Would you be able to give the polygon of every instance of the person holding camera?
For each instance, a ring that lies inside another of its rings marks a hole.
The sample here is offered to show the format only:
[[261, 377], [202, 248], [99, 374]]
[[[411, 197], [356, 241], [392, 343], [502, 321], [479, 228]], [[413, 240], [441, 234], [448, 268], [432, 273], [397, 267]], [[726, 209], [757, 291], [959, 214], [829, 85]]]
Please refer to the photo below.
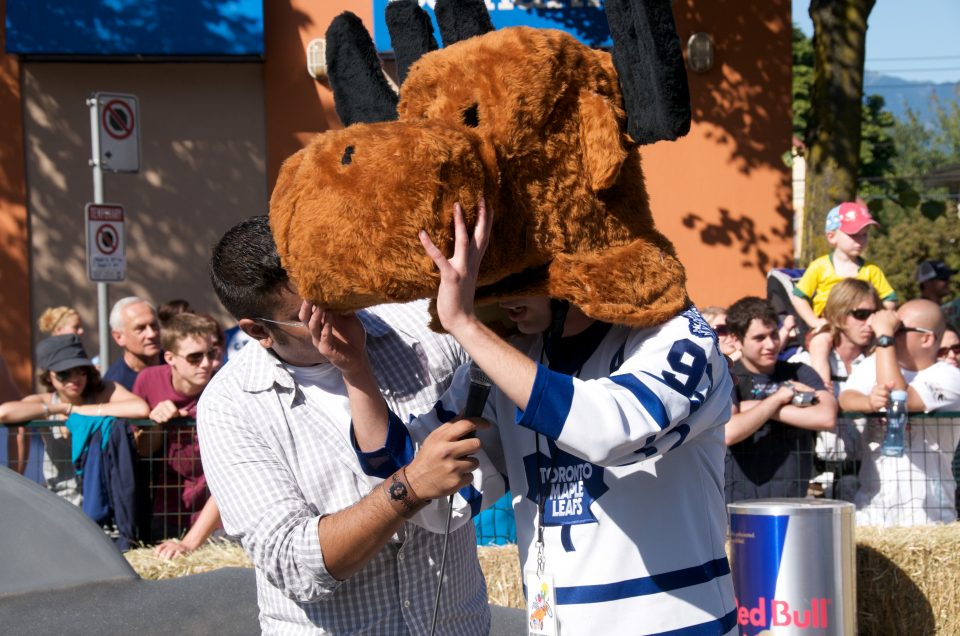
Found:
[[727, 326], [739, 343], [743, 355], [731, 370], [738, 382], [734, 390], [732, 414], [724, 429], [728, 449], [725, 468], [725, 497], [727, 502], [773, 497], [805, 497], [813, 470], [813, 448], [816, 432], [834, 429], [837, 415], [837, 403], [831, 391], [827, 390], [820, 376], [808, 365], [778, 360], [780, 338], [776, 313], [764, 299], [748, 296], [732, 304], [727, 313]]

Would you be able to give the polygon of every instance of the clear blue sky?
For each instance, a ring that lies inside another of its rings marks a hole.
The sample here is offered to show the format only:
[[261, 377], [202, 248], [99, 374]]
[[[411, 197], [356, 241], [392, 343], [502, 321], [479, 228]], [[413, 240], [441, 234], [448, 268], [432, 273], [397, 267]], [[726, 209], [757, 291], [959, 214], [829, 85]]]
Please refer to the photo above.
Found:
[[[868, 20], [866, 59], [866, 69], [912, 81], [937, 82], [960, 82], [960, 0], [877, 0]], [[812, 24], [808, 14], [809, 0], [793, 0], [793, 21], [808, 35], [812, 35]]]

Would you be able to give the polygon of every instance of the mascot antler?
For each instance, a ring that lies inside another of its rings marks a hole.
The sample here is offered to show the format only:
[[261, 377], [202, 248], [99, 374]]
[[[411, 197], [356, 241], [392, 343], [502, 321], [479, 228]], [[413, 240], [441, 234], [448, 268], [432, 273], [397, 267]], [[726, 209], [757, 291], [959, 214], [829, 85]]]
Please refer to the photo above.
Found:
[[614, 55], [592, 50], [562, 32], [521, 27], [493, 31], [482, 0], [438, 0], [436, 10], [445, 48], [435, 50], [428, 15], [412, 0], [389, 3], [388, 22], [403, 77], [399, 102], [383, 92], [372, 41], [352, 14], [339, 15], [328, 31], [328, 60], [338, 111], [347, 128], [322, 134], [284, 163], [271, 202], [271, 224], [283, 262], [303, 297], [341, 312], [380, 303], [434, 296], [439, 280], [432, 261], [422, 252], [416, 233], [424, 228], [442, 252], [452, 252], [452, 206], [460, 201], [471, 224], [480, 196], [496, 211], [493, 237], [481, 270], [478, 303], [519, 295], [542, 295], [569, 300], [593, 318], [637, 326], [656, 326], [688, 305], [684, 273], [671, 244], [655, 228], [644, 187], [637, 144], [677, 138], [689, 129], [690, 107], [684, 67], [668, 0], [607, 0], [606, 8], [614, 41]]

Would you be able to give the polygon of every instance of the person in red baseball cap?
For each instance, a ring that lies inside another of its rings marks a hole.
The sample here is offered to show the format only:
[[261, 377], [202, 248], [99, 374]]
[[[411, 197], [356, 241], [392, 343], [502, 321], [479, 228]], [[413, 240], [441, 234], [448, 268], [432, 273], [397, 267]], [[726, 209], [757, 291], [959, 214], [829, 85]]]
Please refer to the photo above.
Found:
[[[812, 261], [794, 288], [791, 300], [797, 313], [811, 328], [811, 338], [829, 338], [826, 320], [821, 316], [831, 289], [844, 278], [854, 278], [870, 282], [876, 289], [886, 309], [896, 309], [897, 295], [879, 266], [861, 258], [867, 245], [871, 226], [879, 226], [862, 200], [842, 202], [828, 212], [825, 223], [826, 238], [833, 251]], [[829, 367], [820, 368], [814, 363], [814, 368], [829, 382]]]

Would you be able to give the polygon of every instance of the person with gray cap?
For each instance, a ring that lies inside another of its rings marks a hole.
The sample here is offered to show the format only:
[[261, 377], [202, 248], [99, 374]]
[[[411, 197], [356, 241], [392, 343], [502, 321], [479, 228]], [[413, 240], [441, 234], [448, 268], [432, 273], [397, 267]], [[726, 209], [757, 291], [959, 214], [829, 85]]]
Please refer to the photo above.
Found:
[[[0, 423], [7, 424], [28, 422], [34, 420], [64, 420], [72, 414], [111, 416], [121, 418], [146, 418], [150, 414], [147, 403], [115, 382], [103, 380], [87, 355], [78, 336], [73, 333], [48, 337], [37, 345], [38, 381], [46, 391], [0, 405]], [[79, 506], [81, 499], [71, 459], [71, 444], [68, 430], [64, 425], [39, 429], [44, 445], [44, 477], [47, 487]]]
[[950, 279], [957, 271], [949, 267], [945, 262], [938, 260], [925, 260], [919, 264], [916, 277], [920, 290], [920, 297], [934, 302], [939, 305], [943, 303], [944, 298], [950, 294]]

